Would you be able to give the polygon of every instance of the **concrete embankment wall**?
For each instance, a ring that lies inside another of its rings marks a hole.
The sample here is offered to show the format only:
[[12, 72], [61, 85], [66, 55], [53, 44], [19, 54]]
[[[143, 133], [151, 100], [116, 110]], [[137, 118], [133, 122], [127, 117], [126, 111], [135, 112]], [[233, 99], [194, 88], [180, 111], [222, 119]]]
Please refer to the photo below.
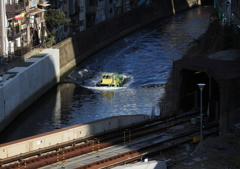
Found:
[[48, 49], [43, 52], [45, 53], [40, 53], [14, 68], [9, 70], [3, 74], [3, 80], [0, 84], [0, 131], [4, 129], [19, 113], [25, 109], [30, 105], [37, 99], [46, 92], [58, 82], [59, 82], [59, 74], [60, 70], [59, 61], [59, 49]]
[[53, 131], [46, 133], [30, 137], [14, 141], [3, 144], [0, 145], [0, 159], [1, 159], [17, 155], [21, 153], [26, 153], [32, 151], [39, 151], [39, 148], [44, 148], [54, 146], [58, 144], [65, 143], [71, 141], [75, 139], [85, 138], [89, 136], [99, 134], [113, 130], [118, 129], [129, 126], [135, 123], [135, 124], [140, 122], [149, 121], [151, 116], [147, 115], [130, 115], [128, 116], [119, 116], [106, 118], [101, 120], [97, 120], [89, 123], [76, 125]]
[[153, 21], [157, 19], [172, 15], [173, 14], [172, 9], [171, 1], [167, 0], [162, 0], [152, 5], [146, 6], [129, 11], [120, 15], [117, 15], [107, 20], [97, 24], [94, 26], [89, 28], [58, 44], [53, 47], [60, 50], [60, 59], [61, 74], [63, 74], [70, 69], [96, 52], [117, 40], [136, 30]]
[[60, 50], [60, 71], [61, 75], [62, 75], [82, 61], [89, 57], [96, 52], [117, 40], [138, 29], [152, 22], [165, 17], [173, 15], [174, 11], [178, 12], [189, 9], [193, 7], [197, 6], [197, 2], [192, 0], [183, 0], [177, 1], [165, 0], [161, 0], [149, 5], [132, 10], [120, 15], [115, 16], [94, 26], [87, 29], [61, 42], [53, 47]]

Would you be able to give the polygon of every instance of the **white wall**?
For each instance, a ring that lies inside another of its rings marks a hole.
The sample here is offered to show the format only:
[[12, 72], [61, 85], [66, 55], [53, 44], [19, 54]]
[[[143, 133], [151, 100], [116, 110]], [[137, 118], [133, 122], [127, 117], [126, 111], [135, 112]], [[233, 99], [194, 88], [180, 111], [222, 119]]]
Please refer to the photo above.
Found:
[[[7, 79], [6, 81], [0, 82], [0, 131], [4, 129], [4, 128], [8, 124], [22, 111], [54, 85], [59, 81], [60, 66], [59, 65], [59, 49], [47, 49], [40, 53], [36, 56], [31, 58], [21, 65], [19, 65], [15, 68], [11, 69], [4, 73], [7, 76], [11, 75], [12, 77]], [[28, 64], [28, 66], [25, 65]]]

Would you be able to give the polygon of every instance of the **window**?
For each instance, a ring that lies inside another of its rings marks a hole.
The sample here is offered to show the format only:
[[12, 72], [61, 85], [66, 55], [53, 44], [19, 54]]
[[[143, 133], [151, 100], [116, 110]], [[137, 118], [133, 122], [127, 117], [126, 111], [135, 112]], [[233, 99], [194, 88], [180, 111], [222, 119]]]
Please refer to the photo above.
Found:
[[83, 12], [84, 11], [84, 7], [82, 5], [80, 8], [80, 12]]
[[121, 8], [118, 8], [118, 14], [121, 14]]
[[64, 31], [67, 32], [68, 30], [68, 25], [65, 25], [64, 27]]
[[64, 0], [64, 4], [67, 4], [67, 0]]
[[80, 26], [83, 26], [83, 20], [80, 20]]
[[112, 3], [112, 0], [109, 0], [109, 3]]
[[94, 6], [95, 4], [95, 0], [90, 0], [89, 3], [90, 6]]
[[110, 8], [109, 12], [112, 13], [112, 8]]

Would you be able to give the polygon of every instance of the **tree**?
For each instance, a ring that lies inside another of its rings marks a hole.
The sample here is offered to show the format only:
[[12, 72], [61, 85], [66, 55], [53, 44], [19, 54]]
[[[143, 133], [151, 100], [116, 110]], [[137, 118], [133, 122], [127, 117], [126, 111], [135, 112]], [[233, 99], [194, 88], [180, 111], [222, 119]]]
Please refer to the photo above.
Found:
[[66, 17], [66, 16], [61, 10], [57, 9], [49, 9], [46, 14], [45, 16], [45, 20], [47, 29], [46, 28], [48, 36], [47, 38], [46, 36], [46, 41], [47, 41], [46, 45], [47, 47], [51, 47], [55, 40], [55, 38], [54, 34], [53, 29], [59, 27], [57, 26], [65, 25], [69, 23], [69, 21]]
[[47, 29], [50, 32], [48, 33], [52, 33], [52, 30], [57, 27], [69, 23], [69, 21], [66, 17], [66, 16], [61, 10], [57, 9], [49, 9], [46, 14], [45, 17], [45, 18]]

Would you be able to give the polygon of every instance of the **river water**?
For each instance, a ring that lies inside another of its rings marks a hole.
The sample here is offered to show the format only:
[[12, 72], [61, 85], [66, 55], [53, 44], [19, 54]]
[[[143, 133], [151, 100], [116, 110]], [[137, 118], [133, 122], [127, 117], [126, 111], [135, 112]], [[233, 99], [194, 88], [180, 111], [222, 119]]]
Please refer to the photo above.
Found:
[[[66, 78], [64, 82], [53, 88], [23, 112], [1, 134], [0, 141], [2, 143], [7, 142], [73, 125], [112, 116], [140, 114], [147, 114], [151, 115], [153, 111], [158, 116], [160, 111], [157, 106], [164, 93], [164, 88], [162, 84], [166, 83], [170, 71], [172, 67], [172, 62], [181, 58], [181, 56], [187, 49], [189, 43], [204, 33], [208, 25], [211, 7], [199, 7], [176, 15], [159, 20], [127, 36], [97, 53], [87, 60], [82, 63]], [[103, 88], [95, 87], [95, 84], [100, 80], [102, 72], [114, 72], [122, 74], [126, 77], [126, 82], [123, 87], [115, 88]]]

